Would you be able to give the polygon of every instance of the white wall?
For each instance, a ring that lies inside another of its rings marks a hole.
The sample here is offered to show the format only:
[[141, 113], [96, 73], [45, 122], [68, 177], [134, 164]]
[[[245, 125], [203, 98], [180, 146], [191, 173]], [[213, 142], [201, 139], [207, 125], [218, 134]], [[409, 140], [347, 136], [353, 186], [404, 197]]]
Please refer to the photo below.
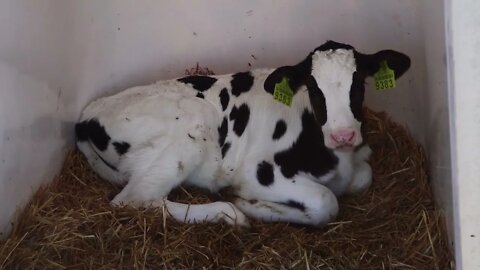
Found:
[[422, 122], [418, 120], [420, 106], [411, 106], [418, 103], [421, 91], [411, 91], [423, 88], [423, 55], [418, 1], [392, 1], [387, 4], [380, 0], [371, 1], [372, 7], [352, 0], [306, 1], [225, 1], [217, 0], [205, 2], [179, 1], [144, 1], [142, 6], [132, 1], [82, 1], [75, 9], [80, 19], [79, 34], [88, 45], [83, 52], [84, 65], [89, 67], [84, 77], [81, 93], [88, 97], [119, 90], [127, 86], [182, 75], [185, 68], [193, 66], [197, 61], [219, 73], [233, 72], [249, 68], [248, 62], [254, 67], [275, 66], [296, 63], [327, 39], [332, 39], [352, 43], [360, 50], [371, 52], [387, 48], [397, 49], [408, 53], [414, 60], [412, 70], [399, 84], [399, 89], [382, 94], [369, 91], [370, 105], [376, 108], [389, 108], [412, 127], [413, 133], [423, 142]]
[[73, 120], [74, 114], [65, 115], [68, 106], [75, 102], [71, 96], [76, 89], [70, 87], [76, 78], [70, 72], [70, 60], [74, 47], [68, 13], [69, 7], [61, 1], [0, 1], [0, 147], [0, 232], [8, 232], [16, 207], [26, 203], [32, 190], [36, 189], [40, 183], [52, 179], [63, 159], [64, 147], [71, 138], [71, 125], [66, 123]]
[[425, 73], [421, 12], [418, 0], [369, 0], [369, 6], [354, 0], [296, 1], [281, 0], [247, 1], [220, 0], [204, 1], [142, 1], [120, 0], [100, 1], [26, 0], [22, 1], [8, 0], [0, 1], [0, 89], [0, 114], [9, 116], [0, 118], [0, 156], [5, 162], [0, 163], [0, 230], [6, 231], [15, 207], [24, 203], [33, 189], [57, 172], [66, 145], [71, 146], [73, 135], [71, 131], [72, 123], [78, 116], [82, 107], [93, 98], [123, 89], [129, 86], [182, 75], [185, 68], [194, 66], [197, 61], [219, 73], [249, 69], [248, 62], [254, 67], [273, 66], [296, 63], [306, 56], [308, 52], [328, 39], [351, 43], [360, 51], [371, 52], [386, 48], [399, 50], [411, 56], [413, 61], [412, 70], [398, 82], [398, 88], [392, 91], [376, 93], [370, 85], [367, 100], [368, 104], [376, 109], [385, 109], [401, 122], [406, 123], [418, 140], [424, 142], [423, 114], [425, 109], [422, 105]]
[[452, 148], [454, 193], [455, 221], [456, 255], [458, 269], [480, 269], [480, 261], [478, 257], [480, 253], [480, 216], [479, 212], [480, 198], [480, 168], [479, 164], [480, 156], [480, 89], [479, 85], [480, 73], [480, 2], [476, 0], [449, 0], [447, 5], [448, 37], [449, 84], [451, 100], [450, 104], [452, 113], [451, 117], [452, 133]]
[[422, 3], [422, 23], [424, 35], [424, 51], [426, 66], [426, 86], [423, 90], [424, 96], [422, 106], [424, 107], [425, 139], [425, 145], [429, 161], [429, 171], [438, 205], [440, 205], [446, 218], [446, 223], [451, 242], [451, 246], [453, 249], [454, 216], [453, 201], [451, 160], [450, 147], [450, 139], [449, 110], [447, 70], [445, 9], [444, 5], [437, 0], [424, 0]]

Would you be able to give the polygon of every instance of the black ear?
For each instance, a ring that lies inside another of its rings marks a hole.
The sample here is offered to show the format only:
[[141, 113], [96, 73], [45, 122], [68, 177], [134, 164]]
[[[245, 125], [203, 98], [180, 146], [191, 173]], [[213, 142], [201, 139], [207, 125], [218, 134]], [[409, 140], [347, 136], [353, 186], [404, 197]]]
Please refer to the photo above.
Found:
[[402, 53], [392, 50], [383, 50], [371, 55], [367, 55], [359, 53], [356, 53], [357, 68], [368, 76], [372, 76], [379, 70], [381, 61], [386, 60], [387, 64], [390, 69], [394, 70], [396, 79], [402, 76], [410, 67], [411, 63], [410, 58], [406, 55]]
[[290, 86], [295, 93], [299, 87], [304, 84], [306, 79], [311, 73], [311, 54], [305, 60], [294, 66], [285, 66], [278, 68], [269, 75], [266, 79], [264, 85], [264, 90], [272, 94], [274, 93], [275, 85], [280, 82], [281, 82], [283, 78], [287, 78]]

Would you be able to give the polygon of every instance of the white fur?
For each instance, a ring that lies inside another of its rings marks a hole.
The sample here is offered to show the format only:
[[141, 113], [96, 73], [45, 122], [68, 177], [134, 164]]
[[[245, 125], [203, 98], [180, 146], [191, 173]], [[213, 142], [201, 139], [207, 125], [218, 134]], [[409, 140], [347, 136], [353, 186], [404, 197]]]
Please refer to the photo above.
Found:
[[362, 141], [360, 129], [361, 123], [355, 119], [350, 108], [350, 89], [352, 82], [352, 75], [356, 70], [354, 54], [352, 50], [338, 49], [337, 50], [319, 51], [315, 52], [312, 57], [312, 75], [316, 80], [318, 86], [321, 90], [325, 98], [327, 113], [327, 122], [321, 127], [324, 134], [325, 144], [327, 147], [334, 148], [332, 140], [330, 135], [337, 130], [348, 129], [354, 129], [357, 135], [353, 146], [359, 145]]
[[[121, 184], [128, 183], [112, 201], [113, 205], [128, 204], [134, 206], [149, 204], [159, 207], [165, 206], [171, 217], [182, 222], [216, 221], [223, 220], [231, 224], [248, 225], [246, 215], [268, 221], [286, 221], [319, 226], [332, 220], [338, 212], [338, 204], [335, 194], [364, 190], [371, 181], [370, 166], [365, 162], [370, 153], [360, 152], [335, 152], [339, 160], [339, 167], [318, 178], [306, 173], [300, 173], [289, 179], [285, 178], [273, 160], [274, 154], [292, 146], [302, 129], [301, 115], [305, 109], [311, 111], [308, 93], [304, 87], [295, 95], [291, 108], [277, 102], [263, 88], [264, 81], [274, 70], [258, 69], [251, 72], [255, 79], [252, 89], [237, 98], [230, 94], [230, 101], [226, 113], [222, 111], [219, 100], [219, 93], [225, 87], [230, 90], [231, 75], [214, 76], [219, 80], [205, 93], [205, 100], [195, 97], [197, 91], [190, 86], [175, 80], [161, 81], [151, 85], [134, 87], [113, 96], [102, 98], [93, 102], [84, 110], [81, 120], [96, 118], [102, 124], [112, 140], [129, 142], [131, 146], [128, 152], [120, 157], [110, 143], [106, 151], [99, 151], [89, 142], [78, 142], [78, 147], [86, 156], [93, 169], [110, 182]], [[329, 114], [327, 123], [323, 128], [326, 133], [340, 127], [360, 128], [350, 111], [346, 89], [350, 87], [352, 73], [355, 69], [351, 52], [341, 50], [334, 54], [330, 52], [313, 54], [313, 74], [325, 95]], [[200, 205], [188, 205], [167, 201], [166, 197], [171, 190], [182, 183], [198, 186], [215, 192], [224, 187], [232, 186], [238, 197], [234, 204], [222, 202]], [[231, 121], [226, 141], [232, 145], [224, 159], [222, 159], [217, 129], [233, 106], [247, 103], [250, 109], [250, 116], [246, 130], [240, 138], [231, 131]], [[274, 168], [274, 182], [269, 186], [262, 186], [257, 179], [257, 165], [263, 161], [270, 162]], [[278, 119], [285, 119], [288, 130], [280, 140], [272, 141], [272, 133]], [[306, 211], [280, 203], [290, 201], [300, 202]], [[98, 159], [98, 154], [119, 170], [114, 171]]]

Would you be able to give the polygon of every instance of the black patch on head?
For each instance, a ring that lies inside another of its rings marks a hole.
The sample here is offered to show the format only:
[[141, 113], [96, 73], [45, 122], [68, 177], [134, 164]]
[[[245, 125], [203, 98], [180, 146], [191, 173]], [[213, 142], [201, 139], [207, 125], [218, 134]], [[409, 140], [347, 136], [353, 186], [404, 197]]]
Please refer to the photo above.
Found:
[[105, 151], [107, 148], [111, 138], [106, 132], [105, 128], [102, 126], [96, 118], [91, 118], [93, 119], [83, 121], [75, 125], [75, 130], [76, 136], [78, 141], [85, 141], [90, 140], [95, 146], [95, 147], [101, 151]]
[[113, 145], [116, 151], [119, 155], [123, 155], [123, 154], [127, 153], [130, 147], [130, 144], [126, 142], [114, 142]]
[[220, 101], [222, 108], [222, 109], [224, 112], [227, 108], [229, 103], [230, 97], [226, 88], [223, 88], [220, 93], [219, 95]]
[[326, 123], [327, 119], [327, 110], [326, 105], [325, 98], [322, 91], [321, 90], [318, 86], [315, 79], [314, 80], [313, 76], [309, 76], [309, 77], [306, 81], [306, 83], [309, 95], [309, 99], [313, 110], [314, 112], [315, 118], [319, 126], [323, 126]]
[[306, 209], [304, 204], [303, 203], [292, 200], [289, 200], [286, 202], [280, 204], [283, 204], [290, 207], [295, 208], [301, 211], [305, 211], [305, 209]]
[[202, 92], [209, 89], [217, 80], [217, 79], [212, 77], [200, 75], [191, 75], [193, 76], [189, 76], [177, 79], [177, 81], [182, 82], [186, 84], [191, 84], [195, 90], [202, 91]]
[[254, 79], [250, 72], [242, 72], [232, 75], [233, 79], [231, 81], [232, 90], [232, 94], [237, 97], [241, 94], [250, 90], [253, 85]]
[[196, 97], [203, 99], [205, 98], [203, 94], [200, 92], [199, 91], [196, 95]]
[[231, 146], [231, 143], [228, 142], [224, 144], [221, 149], [222, 158], [224, 158]]
[[281, 119], [277, 121], [274, 132], [272, 138], [275, 140], [277, 140], [281, 138], [285, 133], [287, 129], [287, 126], [285, 121]]
[[220, 127], [218, 127], [219, 139], [219, 145], [222, 146], [224, 145], [228, 130], [228, 122], [226, 117], [224, 117], [222, 123]]
[[273, 168], [272, 164], [266, 161], [263, 161], [257, 165], [257, 178], [260, 184], [264, 186], [268, 186], [272, 184], [274, 181], [274, 177]]
[[350, 45], [337, 42], [330, 40], [329, 40], [323, 44], [315, 49], [315, 51], [321, 51], [334, 50], [341, 49], [350, 50], [354, 50], [354, 48]]
[[238, 109], [235, 105], [232, 109], [230, 115], [230, 121], [234, 121], [233, 130], [238, 136], [241, 136], [245, 130], [248, 123], [250, 114], [250, 110], [247, 104], [243, 103]]
[[361, 122], [363, 119], [363, 115], [362, 111], [364, 96], [365, 89], [364, 84], [364, 79], [358, 72], [354, 72], [353, 77], [352, 83], [350, 91], [350, 107], [353, 114], [355, 118], [356, 119]]
[[325, 174], [336, 166], [338, 162], [338, 158], [333, 153], [333, 152], [325, 147], [323, 135], [319, 126], [318, 126], [312, 113], [306, 110], [302, 115], [302, 130], [297, 139], [290, 148], [275, 154], [274, 157], [275, 162], [281, 169], [282, 174], [287, 178], [291, 178], [299, 172], [309, 173], [316, 177], [318, 177]]

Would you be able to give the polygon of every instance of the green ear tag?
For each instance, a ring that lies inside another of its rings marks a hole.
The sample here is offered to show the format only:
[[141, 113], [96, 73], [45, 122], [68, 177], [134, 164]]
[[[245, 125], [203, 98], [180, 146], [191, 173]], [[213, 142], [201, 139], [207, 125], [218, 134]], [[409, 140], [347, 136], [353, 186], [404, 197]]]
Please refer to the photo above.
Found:
[[292, 102], [293, 94], [294, 94], [292, 89], [291, 89], [287, 78], [283, 77], [282, 81], [278, 83], [275, 84], [274, 92], [273, 94], [274, 100], [275, 100], [286, 105], [290, 107]]
[[396, 87], [394, 70], [390, 69], [387, 64], [387, 63], [386, 59], [380, 63], [380, 68], [378, 72], [374, 74], [375, 85], [377, 90], [384, 90], [393, 88]]

